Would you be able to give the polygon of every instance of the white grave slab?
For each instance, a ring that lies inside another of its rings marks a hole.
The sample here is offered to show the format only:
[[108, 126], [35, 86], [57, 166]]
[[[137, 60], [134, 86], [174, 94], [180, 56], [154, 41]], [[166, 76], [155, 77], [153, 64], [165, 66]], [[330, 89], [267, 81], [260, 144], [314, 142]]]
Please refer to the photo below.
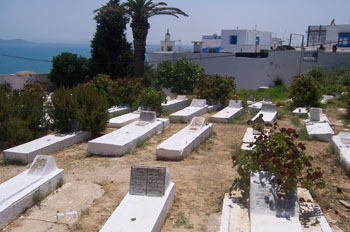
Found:
[[350, 132], [340, 132], [339, 134], [332, 137], [332, 143], [334, 147], [338, 152], [339, 154], [339, 158], [340, 162], [344, 168], [348, 171], [350, 171]]
[[330, 124], [331, 124], [329, 120], [326, 115], [322, 112], [322, 108], [310, 108], [309, 119], [305, 120], [305, 123], [311, 123], [328, 122]]
[[19, 214], [23, 212], [23, 210], [32, 206], [33, 204], [33, 196], [39, 192], [43, 195], [45, 195], [49, 192], [55, 189], [57, 182], [63, 179], [63, 169], [57, 169], [54, 158], [50, 156], [37, 155], [30, 168], [0, 185], [0, 227], [7, 222], [14, 218]]
[[248, 106], [248, 108], [249, 110], [258, 111], [262, 108], [262, 103], [263, 105], [262, 101], [254, 103], [253, 103]]
[[254, 121], [258, 118], [260, 114], [263, 114], [262, 120], [263, 119], [265, 123], [273, 123], [277, 119], [277, 115], [276, 106], [275, 104], [263, 103], [262, 106], [262, 108], [255, 117], [253, 117], [252, 121]]
[[124, 106], [116, 106], [109, 108], [108, 111], [110, 115], [116, 113], [122, 114], [128, 112], [130, 109], [130, 107]]
[[289, 196], [284, 199], [280, 199], [277, 197], [276, 188], [271, 183], [271, 174], [267, 172], [259, 172], [255, 173], [252, 173], [250, 179], [250, 200], [249, 198], [250, 206], [250, 232], [277, 232], [286, 231], [286, 227], [290, 231], [297, 232], [302, 230], [299, 220], [299, 207], [296, 190], [291, 192]]
[[247, 209], [242, 205], [238, 203], [238, 198], [236, 197], [230, 197], [226, 195], [225, 196], [223, 202], [221, 219], [220, 228], [220, 232], [249, 232], [250, 227], [249, 222], [249, 214]]
[[333, 135], [335, 134], [332, 128], [328, 122], [321, 122], [319, 123], [306, 123], [305, 125], [307, 130], [308, 136], [309, 139], [313, 140], [313, 139], [321, 141], [330, 142], [332, 138]]
[[191, 105], [181, 110], [171, 114], [170, 115], [169, 117], [170, 121], [174, 122], [178, 121], [187, 122], [191, 121], [193, 117], [197, 117], [202, 115], [206, 113], [207, 111], [208, 106], [206, 104], [206, 100], [204, 99], [193, 99]]
[[[147, 113], [142, 110], [140, 118], [144, 119], [132, 123], [121, 128], [120, 129], [95, 139], [88, 142], [88, 151], [95, 155], [110, 156], [121, 156], [137, 146], [140, 143], [151, 137], [156, 134], [161, 132], [165, 128], [169, 127], [169, 120], [165, 119], [157, 118], [154, 122], [154, 117], [142, 116]], [[155, 115], [155, 112], [152, 113]]]
[[156, 150], [157, 159], [168, 160], [182, 160], [186, 157], [197, 147], [206, 139], [211, 136], [213, 128], [212, 124], [205, 125], [205, 117], [194, 117], [189, 125], [170, 137], [159, 145]]
[[37, 154], [44, 155], [52, 153], [65, 148], [74, 144], [79, 143], [91, 137], [91, 132], [80, 132], [82, 131], [74, 133], [61, 133], [51, 134], [29, 142], [11, 148], [3, 151], [3, 156], [5, 160], [19, 161], [26, 164], [32, 162]]
[[326, 104], [328, 100], [334, 99], [334, 96], [332, 95], [322, 95], [322, 99], [321, 102], [322, 104]]
[[231, 100], [230, 99], [229, 106], [220, 111], [211, 117], [211, 121], [215, 122], [219, 122], [226, 123], [228, 122], [234, 118], [239, 116], [240, 115], [244, 112], [244, 108], [242, 106], [242, 101], [240, 100]]
[[188, 99], [178, 99], [179, 98], [175, 99], [169, 100], [165, 103], [162, 103], [162, 106], [167, 113], [170, 113], [175, 112], [184, 108], [188, 106]]
[[314, 203], [308, 203], [304, 202], [306, 203], [300, 203], [300, 218], [303, 218], [307, 225], [303, 226], [303, 231], [306, 232], [319, 232], [317, 231], [324, 232], [333, 232], [332, 228], [329, 225], [319, 205]]
[[247, 104], [250, 105], [255, 103], [255, 99], [253, 95], [251, 95], [253, 94], [249, 95], [247, 100]]
[[135, 121], [139, 120], [140, 115], [140, 111], [133, 111], [135, 112], [125, 114], [120, 116], [119, 116], [109, 119], [107, 126], [109, 128], [120, 128], [129, 124]]
[[307, 114], [308, 112], [307, 108], [299, 107], [295, 109], [292, 113], [297, 114]]
[[186, 95], [179, 95], [175, 98], [178, 100], [188, 100]]
[[101, 232], [137, 232], [142, 231], [159, 232], [173, 203], [175, 191], [175, 186], [173, 182], [170, 182], [170, 175], [166, 168], [162, 167], [140, 166], [133, 166], [132, 168], [130, 182], [130, 190], [107, 221], [100, 231]]

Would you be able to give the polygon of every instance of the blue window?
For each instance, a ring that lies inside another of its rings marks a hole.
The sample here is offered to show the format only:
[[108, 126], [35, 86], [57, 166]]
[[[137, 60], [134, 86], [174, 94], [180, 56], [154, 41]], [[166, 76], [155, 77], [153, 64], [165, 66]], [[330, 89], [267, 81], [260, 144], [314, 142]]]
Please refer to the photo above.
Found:
[[230, 36], [230, 44], [237, 44], [237, 36], [233, 35], [235, 36]]
[[338, 47], [350, 47], [350, 33], [339, 33], [338, 38]]
[[259, 45], [260, 43], [260, 37], [258, 36], [256, 36], [256, 45]]

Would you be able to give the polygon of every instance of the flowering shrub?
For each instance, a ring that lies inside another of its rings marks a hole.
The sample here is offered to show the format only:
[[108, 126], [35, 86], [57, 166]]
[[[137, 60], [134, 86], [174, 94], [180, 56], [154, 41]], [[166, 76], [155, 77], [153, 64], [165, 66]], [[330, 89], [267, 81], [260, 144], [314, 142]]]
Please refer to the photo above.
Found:
[[113, 80], [112, 81], [108, 75], [100, 74], [99, 74], [93, 78], [90, 82], [97, 91], [101, 94], [105, 95], [106, 99], [107, 98], [109, 106], [113, 106], [115, 105], [117, 101], [117, 97], [115, 93], [116, 91], [116, 84]]
[[298, 76], [294, 77], [290, 88], [290, 97], [293, 101], [296, 106], [318, 106], [321, 96], [321, 89], [320, 85], [312, 76], [308, 75], [300, 75], [302, 76]]
[[131, 106], [137, 106], [138, 97], [139, 97], [143, 88], [142, 86], [143, 86], [141, 81], [137, 79], [117, 79], [115, 87], [113, 93], [115, 94], [116, 98], [116, 103], [117, 105], [122, 104], [128, 104]]
[[137, 102], [139, 106], [140, 105], [148, 107], [151, 111], [155, 111], [160, 115], [163, 109], [163, 108], [161, 105], [161, 104], [165, 99], [165, 95], [160, 91], [158, 91], [151, 87], [150, 87], [142, 90]]
[[209, 76], [203, 75], [198, 77], [196, 81], [194, 92], [198, 98], [206, 99], [209, 104], [221, 103], [221, 105], [228, 105], [229, 100], [233, 99], [236, 95], [236, 86], [235, 82], [234, 77], [224, 77], [217, 75]]
[[233, 167], [238, 166], [237, 170], [240, 177], [235, 179], [231, 188], [236, 190], [238, 189], [242, 190], [243, 197], [247, 197], [249, 194], [249, 190], [248, 192], [250, 182], [249, 177], [251, 172], [263, 171], [267, 171], [271, 173], [275, 176], [274, 181], [277, 185], [278, 196], [283, 198], [283, 194], [288, 192], [295, 188], [298, 184], [310, 190], [313, 185], [320, 188], [324, 188], [324, 182], [322, 178], [322, 174], [319, 168], [313, 169], [311, 162], [312, 161], [312, 157], [305, 154], [305, 147], [303, 143], [295, 141], [298, 137], [298, 135], [294, 129], [290, 128], [289, 129], [283, 128], [279, 129], [276, 122], [273, 127], [269, 126], [270, 130], [261, 131], [261, 133], [256, 139], [255, 146], [251, 152], [240, 151], [237, 155], [232, 155]]

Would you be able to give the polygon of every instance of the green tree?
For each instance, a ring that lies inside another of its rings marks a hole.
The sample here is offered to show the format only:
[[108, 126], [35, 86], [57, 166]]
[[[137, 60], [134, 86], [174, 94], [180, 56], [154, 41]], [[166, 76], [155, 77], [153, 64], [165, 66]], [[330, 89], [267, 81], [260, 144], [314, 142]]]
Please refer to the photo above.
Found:
[[51, 71], [49, 75], [49, 79], [55, 83], [58, 86], [72, 87], [85, 80], [88, 72], [88, 62], [86, 58], [78, 55], [66, 52], [64, 52], [52, 58], [52, 67]]
[[148, 32], [150, 25], [148, 21], [149, 18], [156, 15], [170, 15], [176, 17], [179, 15], [189, 16], [181, 10], [177, 8], [171, 7], [167, 7], [167, 3], [163, 2], [155, 3], [151, 0], [129, 0], [119, 5], [105, 6], [99, 9], [100, 12], [108, 13], [109, 11], [122, 13], [128, 17], [132, 19], [131, 25], [133, 36], [134, 54], [135, 76], [139, 77], [143, 77], [144, 71], [144, 65], [146, 45], [146, 40]]
[[290, 98], [292, 98], [293, 102], [296, 106], [319, 106], [322, 93], [321, 92], [321, 87], [319, 83], [311, 76], [307, 74], [308, 75], [303, 75], [294, 77], [290, 87]]
[[[97, 14], [94, 18], [97, 24], [95, 35], [91, 42], [91, 48], [90, 71], [94, 76], [99, 73], [108, 74], [113, 78], [122, 76], [123, 77], [132, 74], [133, 62], [131, 44], [127, 41], [125, 33], [126, 25], [130, 20], [122, 14], [114, 11], [108, 11], [104, 13], [97, 9]], [[106, 5], [106, 7], [110, 7], [119, 6], [119, 0], [110, 0]]]
[[159, 64], [157, 68], [157, 75], [158, 81], [162, 88], [170, 88], [173, 93], [182, 94], [192, 94], [197, 78], [203, 74], [203, 68], [196, 63], [187, 59], [184, 57], [177, 60], [175, 64], [169, 61], [164, 61]]

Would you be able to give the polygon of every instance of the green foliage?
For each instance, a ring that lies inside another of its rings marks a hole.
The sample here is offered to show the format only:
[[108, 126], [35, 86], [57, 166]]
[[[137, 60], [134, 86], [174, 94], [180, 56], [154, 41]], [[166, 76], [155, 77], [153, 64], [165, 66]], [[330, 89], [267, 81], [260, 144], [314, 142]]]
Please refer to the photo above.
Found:
[[92, 86], [88, 85], [79, 85], [73, 89], [73, 97], [77, 104], [77, 111], [76, 111], [80, 129], [85, 131], [89, 131], [93, 133], [97, 133], [105, 129], [107, 124], [108, 116], [108, 103], [106, 97], [103, 95], [98, 93]]
[[261, 135], [257, 137], [256, 142], [251, 145], [255, 145], [252, 152], [248, 153], [244, 151], [240, 151], [237, 155], [232, 155], [233, 167], [238, 166], [237, 172], [238, 170], [239, 177], [235, 179], [232, 185], [232, 189], [239, 189], [243, 191], [242, 193], [243, 197], [247, 197], [249, 194], [249, 177], [251, 172], [263, 171], [267, 171], [275, 176], [274, 181], [276, 183], [278, 192], [280, 197], [289, 192], [299, 184], [305, 188], [310, 189], [314, 186], [321, 188], [325, 186], [324, 180], [322, 178], [322, 173], [319, 168], [315, 169], [311, 165], [312, 157], [305, 154], [305, 147], [303, 143], [295, 141], [298, 137], [298, 135], [294, 129], [290, 128], [288, 129], [284, 128], [278, 129], [277, 124], [275, 124], [270, 130], [269, 134], [263, 129]]
[[165, 95], [160, 91], [158, 91], [151, 87], [147, 87], [149, 88], [144, 88], [141, 92], [140, 96], [139, 97], [138, 105], [140, 105], [148, 107], [151, 111], [156, 111], [159, 115], [163, 111], [163, 107], [161, 105], [162, 102], [165, 101]]
[[39, 190], [35, 192], [32, 198], [33, 204], [39, 206], [41, 202], [44, 198], [44, 195], [39, 191], [41, 190]]
[[348, 87], [347, 91], [348, 90], [344, 96], [343, 97], [345, 103], [345, 107], [347, 112], [347, 117], [345, 118], [350, 119], [350, 91], [349, 93], [350, 89]]
[[116, 92], [114, 92], [114, 93], [116, 97], [116, 103], [117, 105], [122, 104], [127, 104], [131, 106], [137, 107], [138, 102], [138, 98], [140, 95], [143, 88], [142, 86], [143, 86], [142, 82], [140, 79], [132, 78], [134, 79], [129, 78], [127, 79], [120, 79], [116, 80]]
[[72, 90], [63, 87], [56, 89], [51, 98], [52, 100], [52, 108], [50, 111], [50, 116], [53, 121], [53, 127], [61, 131], [70, 131], [74, 123], [78, 124], [77, 128], [73, 129], [82, 130], [86, 130], [95, 133], [97, 133], [105, 129], [108, 118], [108, 103], [106, 97], [98, 92], [92, 85], [79, 85]]
[[49, 114], [53, 122], [52, 126], [54, 126], [52, 127], [61, 131], [70, 131], [72, 126], [73, 122], [77, 120], [76, 112], [77, 108], [77, 104], [74, 98], [73, 98], [71, 89], [62, 86], [60, 87], [54, 91], [51, 97], [52, 107]]
[[86, 78], [88, 70], [88, 63], [87, 59], [81, 56], [77, 57], [79, 55], [66, 52], [64, 52], [52, 58], [52, 67], [51, 71], [49, 75], [49, 79], [55, 83], [58, 86], [72, 87], [84, 81]]
[[239, 97], [239, 99], [241, 99], [245, 102], [251, 94], [253, 95], [256, 101], [260, 101], [264, 99], [264, 95], [266, 94], [270, 95], [270, 99], [275, 102], [280, 101], [284, 101], [288, 99], [289, 97], [289, 91], [288, 87], [284, 86], [273, 86], [275, 87], [271, 87], [264, 91], [252, 90], [241, 89], [237, 91], [237, 93]]
[[237, 99], [236, 92], [236, 87], [234, 77], [223, 77], [218, 75], [208, 76], [203, 75], [198, 77], [196, 81], [196, 87], [193, 92], [196, 94], [197, 98], [206, 99], [209, 104], [213, 104], [220, 103], [224, 106], [228, 105], [229, 101], [233, 99]]
[[312, 76], [308, 75], [300, 75], [302, 76], [298, 76], [294, 77], [292, 83], [290, 87], [290, 96], [292, 99], [295, 106], [319, 106], [320, 102], [321, 94], [320, 85]]
[[108, 75], [100, 74], [99, 74], [93, 78], [89, 83], [93, 85], [93, 86], [98, 92], [106, 97], [108, 101], [109, 106], [113, 106], [116, 105], [118, 96], [116, 96], [116, 87], [117, 89], [116, 83], [112, 81]]
[[7, 142], [11, 145], [15, 145], [21, 143], [26, 142], [41, 136], [47, 131], [48, 125], [45, 119], [45, 108], [44, 104], [46, 97], [46, 93], [43, 86], [38, 83], [30, 83], [25, 86], [24, 91], [10, 91], [7, 89], [0, 89], [0, 140]]
[[[91, 42], [91, 49], [90, 70], [93, 75], [101, 73], [107, 74], [114, 78], [127, 76], [132, 74], [133, 70], [132, 61], [133, 63], [131, 44], [127, 41], [125, 32], [127, 24], [130, 20], [122, 14], [114, 11], [97, 11], [97, 15], [94, 17], [97, 25], [95, 34]], [[119, 7], [119, 0], [111, 0], [105, 5], [108, 7]]]
[[162, 88], [170, 88], [173, 93], [182, 94], [191, 94], [195, 86], [196, 79], [203, 74], [203, 68], [198, 65], [198, 64], [183, 57], [183, 58], [179, 59], [174, 63], [167, 61], [163, 61], [158, 65], [156, 73], [159, 83]]

